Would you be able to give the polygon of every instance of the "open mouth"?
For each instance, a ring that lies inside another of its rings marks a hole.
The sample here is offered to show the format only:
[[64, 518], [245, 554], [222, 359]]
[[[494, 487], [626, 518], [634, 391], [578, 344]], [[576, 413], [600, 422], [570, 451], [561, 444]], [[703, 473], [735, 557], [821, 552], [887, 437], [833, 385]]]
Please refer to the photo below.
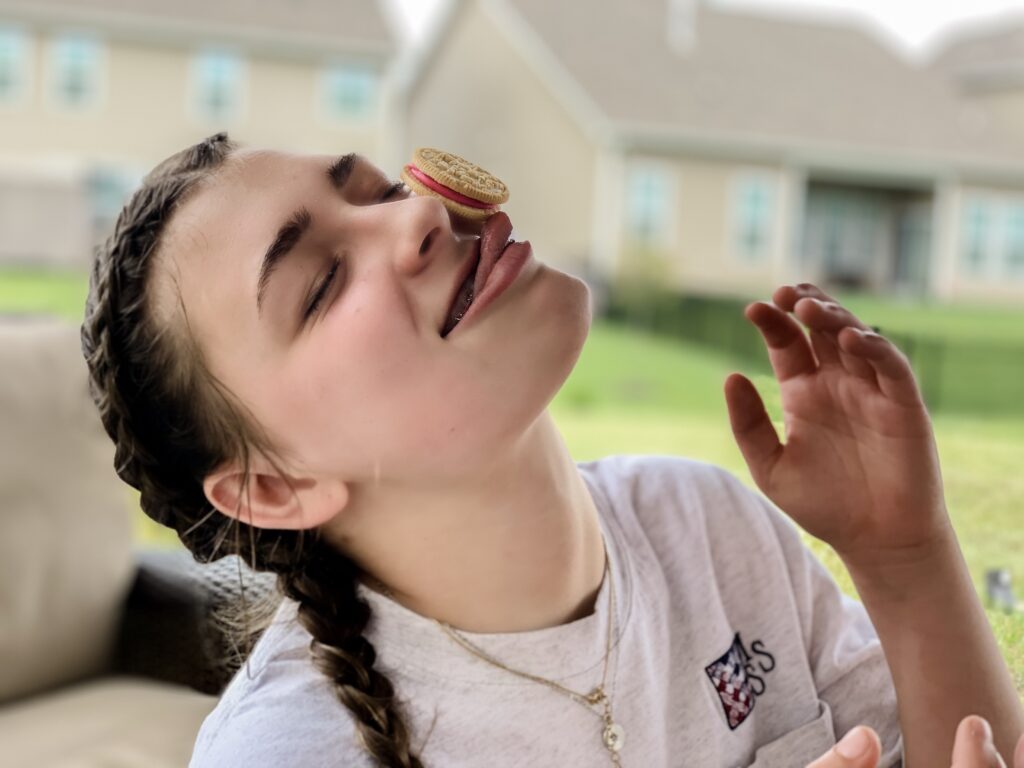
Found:
[[480, 261], [479, 253], [471, 270], [457, 291], [456, 296], [449, 310], [441, 331], [442, 338], [446, 337], [466, 313], [475, 297], [474, 284]]
[[496, 264], [509, 244], [513, 243], [511, 222], [506, 214], [499, 212], [488, 219], [481, 232], [472, 263], [455, 293], [440, 332], [442, 338], [446, 337], [458, 324], [472, 305], [475, 298], [481, 294]]

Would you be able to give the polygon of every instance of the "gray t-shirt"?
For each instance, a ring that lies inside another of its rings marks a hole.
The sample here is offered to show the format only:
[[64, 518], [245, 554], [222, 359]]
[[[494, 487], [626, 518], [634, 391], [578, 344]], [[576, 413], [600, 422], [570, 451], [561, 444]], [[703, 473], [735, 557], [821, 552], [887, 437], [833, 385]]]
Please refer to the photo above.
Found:
[[[900, 763], [902, 749], [893, 684], [878, 639], [861, 605], [842, 595], [829, 575], [802, 543], [793, 525], [767, 500], [720, 467], [681, 457], [620, 455], [577, 464], [597, 507], [610, 559], [616, 599], [613, 646], [608, 673], [613, 718], [625, 731], [620, 757], [623, 768], [694, 766], [804, 766], [859, 722], [874, 726], [883, 741], [882, 767]], [[378, 652], [378, 667], [390, 677], [410, 725], [414, 752], [429, 767], [585, 767], [611, 765], [598, 713], [552, 689], [490, 665], [461, 648], [432, 621], [361, 585], [374, 613], [365, 633]], [[309, 657], [310, 636], [295, 620], [296, 603], [287, 600], [200, 730], [189, 768], [362, 768], [374, 764], [361, 747], [352, 718]], [[512, 668], [554, 680], [583, 694], [600, 683], [607, 638], [609, 591], [606, 578], [591, 615], [564, 625], [530, 632], [495, 634], [462, 633], [475, 645]]]

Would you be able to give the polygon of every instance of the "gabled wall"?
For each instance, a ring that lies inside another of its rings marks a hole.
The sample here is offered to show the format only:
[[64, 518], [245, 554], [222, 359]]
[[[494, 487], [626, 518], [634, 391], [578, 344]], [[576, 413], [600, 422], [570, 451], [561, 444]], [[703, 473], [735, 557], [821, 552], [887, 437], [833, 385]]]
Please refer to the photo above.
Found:
[[510, 188], [510, 202], [504, 207], [512, 219], [518, 238], [531, 240], [537, 259], [580, 274], [590, 249], [597, 148], [550, 83], [542, 79], [524, 51], [501, 29], [491, 13], [477, 1], [459, 2], [444, 40], [428, 61], [410, 96], [404, 142], [406, 159], [417, 146], [430, 146], [453, 151], [499, 175]]

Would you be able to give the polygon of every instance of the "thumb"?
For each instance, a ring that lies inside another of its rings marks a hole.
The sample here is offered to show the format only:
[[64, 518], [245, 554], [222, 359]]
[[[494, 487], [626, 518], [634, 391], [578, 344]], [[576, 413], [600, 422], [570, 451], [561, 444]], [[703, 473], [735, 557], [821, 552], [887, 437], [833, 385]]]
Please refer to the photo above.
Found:
[[1005, 768], [1005, 764], [993, 744], [991, 727], [984, 718], [974, 715], [969, 715], [960, 722], [956, 732], [952, 760], [952, 768]]
[[743, 374], [733, 373], [726, 379], [724, 389], [731, 427], [739, 448], [754, 480], [763, 488], [762, 479], [769, 477], [773, 466], [781, 455], [783, 448], [774, 426], [769, 418], [761, 397], [752, 383]]
[[876, 768], [881, 752], [881, 745], [877, 734], [870, 728], [866, 726], [858, 726], [850, 731], [829, 751], [807, 766], [807, 768]]

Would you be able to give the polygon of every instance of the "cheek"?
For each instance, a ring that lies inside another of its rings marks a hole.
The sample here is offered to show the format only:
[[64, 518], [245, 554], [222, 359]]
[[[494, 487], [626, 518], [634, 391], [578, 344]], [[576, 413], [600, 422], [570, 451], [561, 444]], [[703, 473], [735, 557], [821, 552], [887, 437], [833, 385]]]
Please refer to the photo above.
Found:
[[435, 479], [460, 472], [494, 441], [494, 429], [501, 430], [500, 386], [492, 362], [486, 359], [462, 359], [439, 338], [435, 340], [414, 326], [407, 312], [388, 315], [368, 307], [354, 308], [340, 321], [348, 322], [344, 333], [337, 333], [340, 355], [321, 374], [322, 390], [315, 395], [330, 415], [314, 423], [335, 465], [348, 467], [354, 476], [373, 477], [378, 468], [383, 476], [429, 477]]
[[385, 301], [379, 296], [366, 298], [353, 291], [315, 324], [302, 345], [273, 376], [276, 382], [265, 391], [264, 401], [273, 411], [273, 420], [287, 443], [310, 460], [362, 474], [373, 460], [397, 464], [410, 455], [437, 448], [433, 437], [448, 426], [446, 412], [458, 381], [454, 371], [444, 363], [440, 340], [435, 344], [414, 326], [408, 307], [396, 300]]
[[379, 409], [378, 402], [392, 400], [394, 393], [406, 385], [412, 368], [423, 353], [422, 341], [416, 334], [407, 314], [399, 314], [391, 303], [362, 301], [359, 296], [354, 296], [342, 306], [334, 306], [315, 331], [298, 364], [306, 378], [304, 395], [314, 403], [357, 423], [363, 413], [368, 415]]

